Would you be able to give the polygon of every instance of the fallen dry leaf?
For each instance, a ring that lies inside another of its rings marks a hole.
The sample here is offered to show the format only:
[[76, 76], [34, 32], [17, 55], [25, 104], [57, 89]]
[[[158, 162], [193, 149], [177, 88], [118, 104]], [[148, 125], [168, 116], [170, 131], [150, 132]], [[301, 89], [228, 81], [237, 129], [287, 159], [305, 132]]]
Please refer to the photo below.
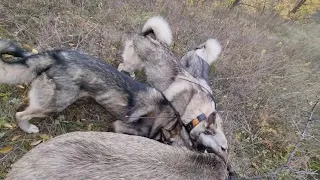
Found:
[[258, 165], [256, 163], [252, 162], [252, 166], [256, 169], [259, 169]]
[[9, 123], [5, 123], [4, 122], [3, 127], [11, 129], [13, 129], [13, 126]]
[[20, 137], [22, 136], [20, 135], [15, 135], [17, 136], [13, 136], [11, 139], [11, 141], [15, 141], [16, 140]]
[[8, 146], [1, 148], [0, 151], [1, 154], [5, 154], [11, 151], [13, 148], [12, 146]]
[[32, 146], [35, 146], [41, 143], [43, 141], [41, 140], [37, 140], [39, 141], [35, 141], [29, 144]]
[[29, 49], [29, 50], [33, 48], [29, 45], [27, 44], [21, 44], [21, 48], [22, 47], [25, 49]]
[[93, 124], [91, 122], [89, 125], [88, 123], [88, 127], [87, 130], [89, 131], [93, 130], [92, 129]]
[[14, 123], [10, 123], [10, 125], [14, 128], [18, 127], [16, 126], [18, 125]]
[[312, 62], [309, 62], [305, 63], [305, 66], [309, 66], [311, 63]]
[[21, 85], [17, 85], [16, 87], [21, 89], [25, 89], [25, 87]]
[[34, 54], [38, 54], [38, 51], [36, 49], [32, 49], [32, 53]]
[[42, 134], [40, 135], [39, 135], [42, 140], [45, 141], [50, 139], [50, 136], [46, 134]]
[[13, 58], [13, 56], [11, 55], [5, 54], [4, 56], [3, 54], [4, 58]]

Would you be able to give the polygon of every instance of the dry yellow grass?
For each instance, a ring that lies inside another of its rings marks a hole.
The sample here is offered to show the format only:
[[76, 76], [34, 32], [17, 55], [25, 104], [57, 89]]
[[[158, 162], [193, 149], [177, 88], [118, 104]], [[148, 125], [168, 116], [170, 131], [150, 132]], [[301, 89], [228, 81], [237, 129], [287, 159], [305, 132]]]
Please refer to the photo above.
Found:
[[[223, 47], [223, 52], [211, 69], [212, 88], [218, 104], [218, 109], [222, 111], [225, 121], [225, 128], [230, 144], [230, 157], [235, 170], [242, 176], [252, 176], [268, 172], [284, 163], [298, 136], [303, 124], [308, 119], [308, 112], [320, 94], [320, 50], [319, 24], [297, 24], [280, 18], [276, 15], [269, 14], [257, 15], [247, 15], [238, 8], [230, 12], [224, 9], [217, 7], [214, 3], [206, 2], [190, 4], [189, 1], [172, 1], [168, 0], [150, 1], [135, 0], [119, 1], [85, 0], [78, 1], [70, 0], [65, 1], [61, 0], [52, 1], [46, 0], [10, 0], [0, 4], [0, 37], [13, 38], [17, 40], [27, 48], [35, 48], [40, 51], [55, 48], [70, 48], [79, 49], [102, 58], [114, 65], [118, 64], [121, 60], [122, 43], [127, 33], [139, 31], [143, 23], [153, 15], [161, 15], [168, 19], [174, 34], [174, 43], [173, 50], [179, 58], [190, 49], [203, 42], [208, 38], [215, 37], [220, 41]], [[17, 109], [25, 101], [27, 89], [0, 85], [0, 148], [10, 146], [14, 148], [8, 153], [0, 155], [0, 179], [4, 177], [11, 164], [33, 147], [31, 143], [49, 138], [67, 132], [79, 130], [90, 130], [105, 131], [109, 130], [111, 116], [102, 108], [90, 100], [82, 100], [61, 113], [53, 115], [43, 120], [33, 120], [40, 128], [41, 133], [46, 135], [29, 135], [25, 134], [15, 126], [14, 114]], [[317, 121], [312, 122], [306, 139], [298, 150], [291, 166], [301, 171], [320, 171], [319, 156], [320, 136], [319, 127], [320, 111], [317, 107], [314, 116]], [[307, 175], [284, 172], [280, 177], [285, 178], [307, 178], [312, 177]]]

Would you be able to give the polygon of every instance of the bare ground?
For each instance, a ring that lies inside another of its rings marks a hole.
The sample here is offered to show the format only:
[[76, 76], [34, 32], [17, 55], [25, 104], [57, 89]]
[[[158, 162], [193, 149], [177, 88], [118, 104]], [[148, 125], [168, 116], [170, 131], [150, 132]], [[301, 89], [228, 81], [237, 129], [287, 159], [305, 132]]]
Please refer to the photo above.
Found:
[[[192, 4], [188, 1], [154, 0], [150, 1], [136, 0], [118, 1], [84, 0], [79, 1], [69, 0], [24, 0], [26, 1], [11, 0], [0, 3], [0, 37], [17, 39], [26, 49], [46, 50], [56, 48], [66, 48], [79, 49], [102, 58], [116, 66], [121, 60], [122, 42], [129, 33], [139, 31], [143, 23], [152, 15], [161, 15], [168, 19], [174, 34], [174, 43], [172, 49], [179, 59], [187, 51], [211, 37], [215, 37], [222, 43], [223, 51], [217, 62], [212, 66], [210, 76], [218, 107], [222, 112], [225, 121], [224, 125], [230, 146], [230, 160], [241, 177], [248, 177], [271, 172], [285, 162], [299, 135], [312, 107], [320, 95], [320, 46], [320, 25], [311, 22], [298, 24], [287, 20], [283, 20], [273, 13], [254, 15], [248, 15], [239, 8], [229, 12], [215, 3], [199, 1]], [[109, 131], [113, 118], [101, 107], [89, 99], [79, 101], [63, 112], [55, 114], [45, 119], [34, 119], [32, 122], [39, 126], [41, 134], [26, 134], [16, 127], [14, 115], [21, 105], [26, 103], [27, 86], [8, 86], [0, 85], [0, 148], [9, 147], [14, 149], [0, 155], [0, 179], [3, 178], [14, 162], [39, 142], [63, 133], [81, 130]], [[306, 138], [298, 149], [290, 166], [298, 171], [309, 172], [320, 172], [320, 134], [319, 130], [320, 112], [319, 107], [315, 109], [314, 120], [308, 130]], [[295, 173], [284, 171], [279, 175], [279, 179], [303, 179], [315, 177], [301, 172]]]

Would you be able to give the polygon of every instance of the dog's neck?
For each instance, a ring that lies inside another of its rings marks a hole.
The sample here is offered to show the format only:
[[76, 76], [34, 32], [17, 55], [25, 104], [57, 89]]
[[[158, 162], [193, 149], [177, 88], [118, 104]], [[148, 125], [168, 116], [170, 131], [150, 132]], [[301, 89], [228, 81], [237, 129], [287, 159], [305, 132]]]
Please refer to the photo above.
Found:
[[187, 131], [185, 126], [182, 122], [177, 119], [173, 122], [168, 124], [161, 129], [156, 139], [157, 140], [163, 143], [172, 145], [173, 146], [184, 147], [190, 150], [195, 150], [195, 147], [194, 149], [193, 144], [189, 136], [189, 132]]

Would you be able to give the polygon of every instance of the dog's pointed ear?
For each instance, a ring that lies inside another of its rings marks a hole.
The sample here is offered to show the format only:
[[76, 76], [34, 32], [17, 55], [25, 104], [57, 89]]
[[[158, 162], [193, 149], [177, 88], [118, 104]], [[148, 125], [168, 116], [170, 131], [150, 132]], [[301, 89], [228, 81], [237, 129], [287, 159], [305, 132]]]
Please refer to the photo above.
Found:
[[210, 114], [207, 119], [207, 127], [208, 129], [211, 124], [215, 124], [216, 122], [216, 112], [214, 112]]

